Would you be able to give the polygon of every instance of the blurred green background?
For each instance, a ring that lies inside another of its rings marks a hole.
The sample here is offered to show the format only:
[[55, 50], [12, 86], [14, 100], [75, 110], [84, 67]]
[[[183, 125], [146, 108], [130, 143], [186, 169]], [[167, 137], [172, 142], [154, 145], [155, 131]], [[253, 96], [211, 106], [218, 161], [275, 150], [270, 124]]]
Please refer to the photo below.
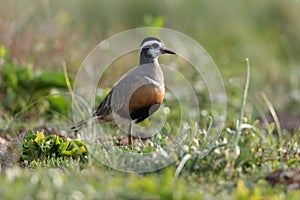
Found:
[[257, 109], [268, 112], [260, 93], [265, 92], [271, 100], [273, 105], [284, 118], [299, 118], [300, 86], [299, 78], [300, 74], [299, 66], [300, 60], [299, 54], [300, 50], [300, 20], [299, 16], [300, 4], [298, 0], [291, 0], [239, 1], [235, 0], [223, 1], [201, 1], [197, 0], [191, 1], [170, 0], [162, 1], [135, 1], [131, 0], [115, 1], [104, 0], [98, 1], [70, 0], [61, 1], [55, 0], [34, 0], [28, 1], [16, 0], [12, 1], [0, 0], [0, 44], [4, 45], [7, 50], [9, 59], [21, 66], [30, 62], [34, 71], [47, 70], [62, 70], [62, 64], [64, 60], [71, 74], [75, 74], [86, 55], [101, 41], [119, 32], [138, 27], [152, 26], [170, 28], [186, 34], [200, 43], [207, 51], [218, 66], [223, 78], [229, 99], [229, 106], [240, 108], [240, 104], [235, 104], [235, 94], [240, 100], [245, 80], [246, 68], [245, 58], [249, 57], [251, 62], [250, 104], [255, 105], [248, 108], [250, 114]]

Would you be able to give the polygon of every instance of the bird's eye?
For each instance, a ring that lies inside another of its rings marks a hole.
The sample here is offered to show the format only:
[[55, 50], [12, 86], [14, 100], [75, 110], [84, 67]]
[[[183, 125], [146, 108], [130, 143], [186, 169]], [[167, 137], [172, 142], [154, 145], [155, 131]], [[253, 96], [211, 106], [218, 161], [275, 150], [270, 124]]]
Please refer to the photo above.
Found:
[[155, 43], [151, 45], [153, 49], [154, 48], [159, 48], [159, 44]]

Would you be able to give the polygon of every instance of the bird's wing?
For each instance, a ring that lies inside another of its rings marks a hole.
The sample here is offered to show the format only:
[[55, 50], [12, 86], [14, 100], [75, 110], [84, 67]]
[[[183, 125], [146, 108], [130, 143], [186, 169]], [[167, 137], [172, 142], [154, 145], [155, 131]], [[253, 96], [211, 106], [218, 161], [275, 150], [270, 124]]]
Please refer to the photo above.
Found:
[[129, 112], [129, 101], [134, 91], [144, 84], [144, 79], [137, 73], [131, 73], [127, 75], [129, 76], [124, 77], [114, 88], [114, 90], [112, 94], [111, 104], [113, 109], [115, 113], [124, 112]]
[[111, 101], [112, 97], [112, 94], [114, 90], [114, 88], [113, 88], [104, 99], [94, 112], [93, 115], [93, 116], [102, 117], [106, 115], [109, 115], [112, 111], [112, 99]]
[[112, 113], [112, 111], [117, 114], [119, 110], [125, 107], [126, 107], [126, 102], [128, 102], [130, 98], [130, 95], [131, 89], [137, 87], [140, 83], [139, 72], [138, 68], [134, 68], [134, 69], [125, 74], [114, 86], [97, 108], [94, 112], [93, 115], [101, 118]]
[[[130, 71], [117, 82], [113, 88], [98, 107], [94, 113], [94, 116], [98, 116], [101, 117], [113, 113], [111, 112], [116, 113], [125, 117], [129, 116], [129, 101], [133, 93], [140, 87], [146, 84], [152, 83], [149, 80], [143, 76], [148, 73], [148, 72], [147, 68], [145, 71], [145, 66], [143, 67], [139, 66]], [[148, 69], [152, 69], [149, 66], [148, 67]]]

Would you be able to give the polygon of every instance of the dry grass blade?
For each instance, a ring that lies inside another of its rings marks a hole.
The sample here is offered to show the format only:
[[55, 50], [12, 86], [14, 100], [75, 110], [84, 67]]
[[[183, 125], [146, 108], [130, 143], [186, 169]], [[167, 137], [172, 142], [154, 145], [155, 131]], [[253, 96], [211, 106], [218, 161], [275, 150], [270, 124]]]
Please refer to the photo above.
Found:
[[263, 91], [261, 94], [272, 116], [272, 117], [274, 120], [278, 135], [279, 140], [281, 141], [282, 137], [282, 134], [281, 127], [278, 116], [272, 104], [269, 99]]

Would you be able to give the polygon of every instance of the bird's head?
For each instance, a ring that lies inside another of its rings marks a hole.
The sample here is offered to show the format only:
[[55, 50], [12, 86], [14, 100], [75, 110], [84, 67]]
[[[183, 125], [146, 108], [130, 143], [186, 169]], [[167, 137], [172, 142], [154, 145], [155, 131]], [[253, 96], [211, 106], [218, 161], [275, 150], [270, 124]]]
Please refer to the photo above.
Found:
[[155, 37], [146, 37], [142, 42], [140, 46], [140, 54], [141, 56], [145, 56], [149, 58], [155, 59], [159, 57], [162, 54], [174, 54], [176, 53], [170, 50], [166, 49], [164, 44], [162, 41]]

